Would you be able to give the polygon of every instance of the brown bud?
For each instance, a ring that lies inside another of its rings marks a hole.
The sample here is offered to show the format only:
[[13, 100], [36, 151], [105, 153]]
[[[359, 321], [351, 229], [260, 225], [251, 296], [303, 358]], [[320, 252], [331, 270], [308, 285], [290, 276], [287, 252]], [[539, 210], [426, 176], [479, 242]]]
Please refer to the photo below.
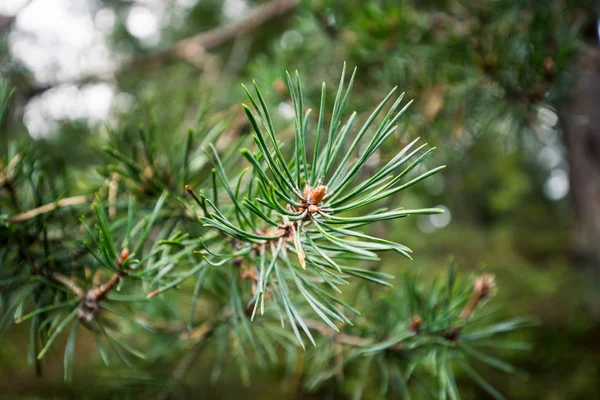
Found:
[[454, 342], [458, 342], [459, 340], [462, 329], [462, 326], [453, 326], [449, 331], [444, 334], [444, 338], [446, 338], [446, 339]]
[[492, 292], [495, 287], [495, 277], [490, 274], [483, 274], [475, 278], [474, 282], [473, 291], [474, 296], [480, 299], [483, 299], [491, 295]]
[[121, 266], [123, 265], [130, 255], [130, 252], [128, 248], [123, 248], [118, 259], [118, 265]]
[[[327, 191], [327, 187], [321, 184], [320, 184], [315, 188], [310, 190], [308, 194], [309, 195], [306, 195], [306, 202], [310, 205], [319, 205], [320, 203], [323, 199]], [[305, 188], [305, 192], [306, 194], [306, 189]]]
[[422, 321], [421, 317], [417, 315], [412, 318], [410, 325], [410, 330], [416, 333], [419, 333], [421, 329], [421, 325]]
[[318, 206], [314, 205], [310, 204], [312, 205], [309, 205], [308, 210], [310, 213], [314, 213], [318, 212], [319, 209]]

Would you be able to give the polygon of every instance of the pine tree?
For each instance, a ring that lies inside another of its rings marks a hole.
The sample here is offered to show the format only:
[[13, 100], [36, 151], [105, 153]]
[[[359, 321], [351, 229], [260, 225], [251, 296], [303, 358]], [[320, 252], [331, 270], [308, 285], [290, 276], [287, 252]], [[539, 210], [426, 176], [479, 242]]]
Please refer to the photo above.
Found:
[[[483, 362], [510, 373], [515, 369], [479, 349], [489, 345], [499, 346], [491, 337], [530, 324], [527, 320], [518, 319], [471, 328], [473, 317], [494, 293], [494, 277], [480, 274], [471, 286], [456, 287], [452, 267], [446, 281], [423, 290], [413, 276], [404, 276], [401, 290], [372, 299], [372, 289], [361, 284], [390, 286], [391, 276], [378, 270], [379, 252], [392, 251], [411, 259], [409, 247], [367, 234], [370, 225], [418, 214], [440, 213], [441, 209], [376, 208], [372, 207], [443, 169], [435, 168], [410, 176], [432, 151], [414, 140], [368, 178], [360, 173], [369, 159], [396, 130], [398, 122], [409, 105], [392, 90], [357, 130], [353, 129], [357, 113], [345, 118], [345, 109], [355, 78], [355, 71], [347, 82], [343, 71], [329, 119], [326, 110], [327, 87], [323, 84], [316, 124], [305, 101], [298, 73], [286, 76], [295, 114], [294, 145], [285, 145], [276, 131], [263, 95], [255, 83], [255, 95], [245, 88], [253, 108], [243, 105], [253, 130], [251, 147], [247, 136], [238, 139], [234, 150], [218, 151], [212, 143], [223, 131], [222, 126], [207, 127], [202, 120], [180, 140], [181, 150], [171, 158], [153, 141], [159, 126], [138, 127], [139, 142], [128, 153], [126, 134], [114, 132], [104, 150], [115, 162], [98, 171], [107, 177], [89, 194], [59, 198], [55, 192], [68, 183], [68, 176], [46, 176], [43, 159], [30, 149], [13, 150], [3, 160], [2, 185], [12, 204], [4, 210], [3, 247], [3, 330], [14, 324], [31, 323], [29, 358], [41, 374], [41, 361], [63, 333], [68, 338], [64, 349], [64, 380], [71, 380], [78, 332], [81, 328], [91, 331], [104, 364], [112, 363], [107, 345], [126, 367], [137, 368], [132, 358], [146, 359], [134, 329], [144, 329], [151, 344], [158, 329], [152, 317], [154, 304], [177, 293], [192, 297], [186, 329], [166, 334], [190, 338], [192, 353], [199, 346], [215, 346], [219, 364], [232, 352], [244, 383], [250, 384], [252, 366], [282, 365], [291, 370], [300, 352], [306, 352], [306, 385], [313, 390], [333, 380], [343, 389], [349, 381], [355, 398], [368, 390], [383, 396], [394, 391], [422, 393], [435, 387], [423, 382], [433, 380], [439, 397], [458, 397], [453, 364], [458, 365], [496, 399], [503, 397], [479, 375], [469, 361]], [[198, 318], [198, 303], [203, 299], [213, 315]], [[355, 302], [343, 295], [347, 286], [358, 285]], [[11, 94], [4, 85], [2, 105], [5, 110]], [[376, 382], [367, 378], [371, 367], [378, 372]], [[84, 215], [76, 221], [73, 208]], [[243, 158], [249, 167], [238, 170]], [[189, 196], [180, 196], [184, 185]]]
[[[114, 69], [83, 76], [65, 83], [79, 85], [113, 78], [118, 89], [133, 94], [139, 106], [93, 129], [77, 120], [62, 124], [53, 138], [41, 140], [22, 139], [20, 116], [24, 103], [51, 91], [55, 85], [37, 82], [0, 47], [2, 85], [0, 95], [0, 163], [0, 336], [27, 335], [28, 351], [21, 356], [41, 375], [47, 372], [50, 357], [61, 357], [66, 385], [88, 384], [96, 374], [105, 377], [98, 391], [114, 396], [178, 398], [184, 394], [186, 378], [259, 386], [261, 381], [290, 393], [347, 398], [451, 398], [489, 396], [502, 399], [505, 391], [493, 370], [515, 375], [525, 374], [506, 360], [512, 352], [531, 349], [519, 330], [533, 325], [535, 318], [502, 317], [519, 314], [511, 302], [489, 305], [497, 290], [493, 270], [459, 275], [453, 261], [419, 272], [413, 267], [410, 247], [429, 239], [404, 228], [413, 220], [445, 212], [423, 186], [441, 182], [453, 215], [489, 224], [519, 219], [517, 236], [535, 236], [528, 223], [550, 208], [531, 193], [541, 184], [529, 175], [542, 175], [534, 159], [540, 146], [562, 149], [559, 128], [545, 124], [544, 115], [556, 115], [572, 87], [573, 56], [584, 47], [581, 34], [594, 18], [586, 1], [568, 7], [565, 1], [432, 1], [422, 2], [274, 0], [247, 2], [255, 7], [238, 21], [223, 22], [221, 2], [198, 2], [186, 11], [185, 23], [166, 26], [160, 44], [148, 46], [130, 35], [119, 18], [111, 37], [115, 53], [131, 58]], [[543, 215], [548, 230], [566, 232], [568, 219], [553, 214]], [[578, 194], [598, 183], [571, 170]], [[122, 15], [128, 3], [106, 0], [97, 3]], [[595, 215], [596, 203], [580, 195], [582, 215]], [[593, 260], [595, 234], [587, 234], [586, 257]], [[9, 29], [15, 19], [0, 20], [0, 34]], [[83, 373], [75, 365], [95, 366], [87, 358], [103, 363]], [[88, 356], [85, 343], [93, 343], [98, 352]], [[566, 142], [582, 143], [574, 134], [565, 135]], [[582, 160], [568, 148], [567, 161]], [[592, 96], [580, 98], [583, 109]], [[455, 252], [444, 243], [443, 253]]]

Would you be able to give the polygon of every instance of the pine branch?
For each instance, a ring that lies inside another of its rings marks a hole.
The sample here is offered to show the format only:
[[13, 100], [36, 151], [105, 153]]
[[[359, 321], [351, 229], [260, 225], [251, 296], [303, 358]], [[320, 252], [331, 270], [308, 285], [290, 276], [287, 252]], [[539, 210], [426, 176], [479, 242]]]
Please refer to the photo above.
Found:
[[348, 345], [356, 347], [367, 347], [373, 345], [375, 342], [371, 339], [361, 337], [338, 332], [337, 332], [327, 325], [318, 321], [307, 319], [303, 319], [306, 326], [317, 331], [323, 335], [329, 337], [333, 340], [339, 343]]
[[[432, 152], [413, 140], [386, 163], [374, 169], [369, 162], [386, 140], [391, 139], [408, 104], [392, 90], [356, 130], [357, 114], [343, 115], [355, 79], [346, 80], [343, 72], [331, 112], [325, 112], [327, 90], [323, 84], [317, 125], [313, 126], [298, 75], [286, 75], [295, 114], [293, 132], [277, 131], [266, 101], [257, 86], [248, 95], [252, 108], [243, 106], [253, 133], [254, 147], [240, 151], [250, 167], [243, 169], [235, 140], [221, 141], [219, 146], [212, 145], [223, 131], [236, 135], [245, 125], [240, 120], [229, 126], [191, 129], [184, 137], [169, 138], [181, 144], [173, 156], [151, 141], [155, 127], [140, 128], [141, 148], [117, 137], [104, 149], [116, 163], [103, 170], [106, 202], [99, 195], [81, 219], [85, 231], [63, 226], [64, 213], [49, 214], [43, 224], [12, 224], [9, 238], [21, 252], [2, 249], [2, 256], [12, 264], [3, 274], [10, 286], [9, 319], [20, 322], [32, 319], [32, 353], [42, 359], [62, 331], [80, 323], [88, 327], [97, 340], [98, 349], [105, 363], [108, 359], [101, 343], [108, 343], [125, 365], [133, 366], [126, 354], [143, 359], [145, 355], [128, 344], [126, 336], [119, 335], [121, 324], [133, 324], [151, 332], [157, 323], [136, 314], [145, 308], [127, 307], [130, 302], [155, 298], [174, 288], [192, 295], [186, 332], [179, 327], [160, 330], [174, 339], [190, 340], [190, 348], [176, 367], [162, 397], [170, 396], [207, 345], [215, 349], [215, 373], [232, 358], [247, 383], [252, 368], [284, 364], [288, 370], [302, 370], [294, 360], [301, 347], [307, 387], [314, 388], [337, 376], [335, 385], [368, 384], [369, 369], [377, 366], [382, 388], [406, 384], [408, 379], [432, 378], [441, 392], [458, 397], [452, 366], [470, 359], [486, 362], [509, 373], [517, 370], [475, 348], [480, 341], [485, 344], [492, 336], [525, 326], [529, 323], [521, 318], [473, 329], [473, 316], [493, 291], [493, 280], [488, 275], [476, 278], [473, 288], [456, 292], [452, 268], [446, 283], [429, 285], [426, 291], [406, 276], [404, 289], [374, 296], [368, 285], [357, 291], [357, 298], [337, 295], [356, 278], [389, 287], [391, 277], [366, 263], [380, 263], [379, 254], [389, 250], [410, 259], [410, 248], [382, 237], [372, 236], [368, 226], [414, 215], [440, 213], [442, 209], [378, 209], [373, 206], [439, 172], [443, 167], [417, 170]], [[13, 216], [11, 222], [23, 222], [56, 209], [89, 202], [88, 196], [77, 196], [50, 203]], [[35, 204], [42, 204], [53, 194], [43, 190], [42, 182], [14, 188], [25, 208], [32, 202], [22, 193], [40, 193]], [[197, 326], [195, 308], [206, 301], [218, 314]], [[72, 332], [65, 347], [65, 378], [69, 377], [76, 337]], [[196, 204], [168, 196], [167, 189], [178, 193], [189, 181], [199, 191], [184, 187]], [[43, 255], [44, 267], [19, 265], [19, 260]], [[51, 326], [50, 340], [39, 343], [37, 326]], [[69, 258], [86, 231], [85, 254]], [[50, 243], [48, 231], [59, 227], [63, 234], [60, 241]], [[124, 285], [124, 291], [115, 292], [120, 283], [140, 278], [145, 285]], [[426, 360], [436, 360], [434, 370], [415, 367]], [[41, 290], [48, 294], [41, 299], [32, 294]], [[93, 283], [80, 287], [84, 275]], [[354, 323], [349, 316], [363, 313]], [[90, 278], [88, 268], [99, 272]], [[304, 346], [307, 338], [316, 347]], [[117, 175], [124, 183], [117, 188]], [[192, 287], [183, 283], [194, 278]], [[200, 223], [191, 223], [198, 214]]]
[[86, 204], [84, 203], [90, 202], [92, 198], [88, 196], [81, 195], [72, 197], [61, 199], [55, 202], [49, 203], [33, 209], [27, 211], [13, 216], [8, 218], [7, 221], [13, 223], [21, 223], [38, 216], [55, 210], [59, 208], [68, 207], [75, 205]]
[[130, 68], [148, 63], [163, 62], [172, 58], [180, 58], [191, 62], [195, 64], [199, 58], [202, 58], [205, 52], [233, 39], [246, 35], [256, 30], [271, 21], [284, 16], [295, 10], [299, 4], [299, 0], [274, 0], [256, 7], [247, 14], [244, 18], [226, 25], [197, 35], [180, 41], [169, 47], [166, 51], [155, 53], [134, 62]]
[[85, 297], [85, 291], [72, 279], [56, 271], [50, 271], [46, 274], [49, 278], [63, 285], [69, 289], [77, 298], [81, 299]]
[[[439, 335], [439, 337], [455, 342], [459, 340], [460, 334], [465, 325], [481, 301], [491, 296], [495, 286], [494, 281], [494, 277], [488, 274], [484, 274], [474, 279], [473, 294], [463, 309], [460, 314], [461, 324], [452, 327], [445, 332]], [[368, 347], [377, 344], [375, 340], [347, 334], [336, 331], [327, 325], [315, 320], [305, 319], [304, 322], [306, 326], [326, 336], [339, 343], [357, 347]], [[416, 334], [420, 334], [422, 321], [420, 316], [415, 316], [410, 322], [410, 330]], [[402, 350], [404, 347], [402, 342], [398, 342], [389, 349], [394, 350]], [[379, 342], [384, 342], [390, 339], [384, 339]]]
[[[403, 245], [363, 233], [359, 228], [378, 221], [385, 221], [417, 214], [430, 214], [443, 212], [439, 209], [406, 210], [402, 209], [370, 211], [367, 206], [405, 189], [444, 168], [438, 167], [402, 184], [398, 183], [429, 155], [433, 149], [422, 153], [423, 146], [413, 149], [416, 139], [371, 177], [357, 183], [357, 176], [368, 160], [394, 132], [401, 117], [410, 103], [401, 108], [402, 94], [397, 98], [379, 123], [375, 125], [375, 121], [393, 95], [393, 89], [371, 114], [352, 140], [347, 137], [355, 120], [356, 112], [342, 125], [343, 109], [348, 99], [354, 80], [354, 73], [346, 87], [344, 66], [327, 136], [321, 134], [324, 118], [325, 85], [322, 90], [322, 100], [314, 154], [307, 154], [306, 148], [310, 109], [305, 111], [301, 84], [297, 72], [294, 79], [287, 73], [288, 86], [295, 112], [295, 146], [284, 155], [263, 95], [255, 83], [256, 97], [244, 86], [256, 114], [248, 107], [243, 107], [255, 133], [253, 137], [258, 150], [254, 154], [248, 149], [240, 150], [252, 167], [252, 179], [246, 185], [246, 193], [241, 193], [243, 171], [234, 190], [218, 153], [212, 145], [207, 154], [214, 166], [215, 175], [231, 201], [231, 208], [224, 208], [203, 194], [194, 197], [199, 206], [206, 211], [200, 219], [204, 226], [213, 228], [232, 239], [242, 250], [236, 254], [216, 256], [207, 248], [206, 263], [217, 266], [242, 256], [255, 268], [253, 274], [257, 276], [252, 301], [252, 320], [259, 309], [262, 316], [265, 311], [265, 298], [270, 290], [277, 293], [277, 306], [285, 311], [299, 343], [303, 343], [297, 324], [312, 341], [312, 337], [299, 312], [295, 294], [299, 294], [329, 327], [337, 331], [334, 321], [349, 322], [348, 318], [332, 304], [323, 292], [322, 284], [339, 292], [338, 285], [347, 284], [346, 277], [353, 276], [385, 285], [386, 274], [346, 266], [348, 260], [378, 261], [378, 252], [395, 251], [410, 259], [410, 249]], [[345, 216], [346, 211], [367, 209], [359, 215]], [[359, 146], [365, 146], [361, 154], [357, 154]], [[295, 290], [291, 296], [289, 286]], [[321, 136], [325, 143], [320, 147]]]
[[486, 298], [490, 297], [495, 287], [494, 275], [484, 274], [475, 279], [473, 287], [473, 292], [471, 298], [460, 313], [460, 318], [463, 322], [463, 324], [450, 328], [444, 337], [455, 342], [459, 340], [464, 325], [469, 319], [480, 302]]

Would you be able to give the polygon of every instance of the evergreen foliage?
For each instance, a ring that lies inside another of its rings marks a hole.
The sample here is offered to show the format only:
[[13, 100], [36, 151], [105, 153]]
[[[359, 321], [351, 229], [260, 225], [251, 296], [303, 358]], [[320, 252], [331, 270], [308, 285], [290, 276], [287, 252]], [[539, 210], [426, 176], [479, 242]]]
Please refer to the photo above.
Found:
[[[526, 318], [495, 322], [483, 308], [494, 292], [494, 278], [483, 273], [470, 284], [456, 285], [454, 269], [450, 267], [447, 279], [424, 287], [412, 274], [404, 274], [395, 288], [379, 298], [372, 297], [375, 285], [391, 286], [391, 276], [378, 269], [379, 252], [392, 251], [411, 259], [409, 247], [370, 234], [370, 226], [413, 215], [444, 212], [437, 208], [406, 209], [396, 206], [395, 195], [444, 168], [422, 169], [422, 163], [433, 150], [413, 140], [386, 163], [367, 176], [362, 170], [389, 137], [397, 134], [397, 123], [409, 104], [391, 91], [360, 126], [356, 112], [347, 117], [345, 110], [355, 78], [342, 74], [331, 112], [326, 111], [328, 92], [323, 83], [318, 116], [312, 117], [297, 73], [286, 77], [295, 115], [292, 145], [277, 133], [264, 97], [256, 84], [253, 92], [245, 88], [251, 107], [243, 106], [252, 130], [251, 136], [227, 137], [229, 125], [214, 121], [204, 109], [195, 127], [171, 142], [178, 148], [158, 145], [161, 127], [154, 118], [147, 126], [124, 125], [112, 131], [98, 144], [112, 164], [87, 172], [88, 187], [73, 189], [69, 183], [75, 171], [60, 167], [55, 175], [45, 166], [52, 161], [37, 153], [34, 145], [10, 148], [2, 161], [2, 267], [0, 275], [3, 332], [15, 324], [30, 323], [29, 360], [41, 374], [43, 358], [64, 335], [64, 380], [72, 379], [77, 337], [84, 328], [92, 333], [102, 362], [112, 366], [116, 359], [129, 368], [140, 369], [175, 352], [193, 355], [205, 349], [214, 349], [213, 377], [217, 377], [232, 354], [246, 385], [250, 383], [254, 364], [262, 368], [282, 365], [288, 372], [284, 381], [290, 385], [299, 356], [305, 359], [304, 382], [309, 391], [333, 385], [355, 397], [426, 396], [460, 398], [455, 372], [459, 368], [494, 398], [503, 398], [478, 372], [477, 364], [485, 364], [511, 374], [519, 371], [494, 356], [494, 349], [527, 349], [524, 343], [498, 340], [496, 336], [531, 324]], [[186, 304], [187, 319], [180, 329], [176, 316], [160, 310], [168, 303]], [[176, 392], [179, 367], [162, 387], [165, 395]], [[5, 111], [11, 92], [3, 83], [1, 105]], [[144, 374], [140, 372], [135, 384], [143, 387]]]
[[[600, 398], [600, 355], [597, 351], [600, 217], [600, 129], [594, 102], [600, 89], [597, 0], [226, 0], [79, 0], [75, 2], [0, 0], [0, 343], [0, 396], [132, 398], [418, 398]], [[95, 45], [73, 51], [68, 38], [81, 45], [89, 36], [63, 37], [70, 25], [45, 9], [76, 17], [93, 32]], [[103, 101], [84, 95], [99, 88], [114, 95], [102, 124], [81, 116], [89, 100], [96, 107]], [[145, 17], [145, 34], [157, 22], [151, 38], [135, 30], [135, 15]]]

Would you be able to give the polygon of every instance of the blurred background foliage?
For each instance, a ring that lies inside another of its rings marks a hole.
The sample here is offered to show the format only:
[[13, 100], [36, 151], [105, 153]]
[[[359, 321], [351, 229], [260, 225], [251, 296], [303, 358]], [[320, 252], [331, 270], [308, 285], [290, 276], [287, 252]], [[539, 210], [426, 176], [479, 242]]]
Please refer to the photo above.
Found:
[[[385, 1], [366, 0], [262, 1], [234, 0], [131, 0], [57, 1], [18, 1], [0, 17], [0, 75], [16, 87], [15, 106], [3, 124], [8, 135], [0, 140], [3, 155], [13, 141], [25, 143], [47, 171], [65, 171], [70, 187], [54, 187], [57, 195], [74, 195], [102, 181], [94, 167], [106, 161], [98, 143], [104, 143], [112, 126], [134, 135], [138, 124], [159, 121], [158, 146], [176, 150], [201, 106], [216, 120], [228, 121], [242, 135], [248, 132], [240, 105], [244, 98], [240, 83], [259, 81], [282, 131], [290, 127], [291, 108], [284, 83], [284, 70], [298, 70], [306, 83], [308, 101], [314, 109], [319, 100], [321, 80], [334, 88], [344, 61], [359, 71], [348, 109], [368, 112], [391, 87], [397, 86], [415, 101], [401, 122], [402, 133], [378, 155], [381, 161], [389, 160], [399, 149], [418, 136], [438, 148], [430, 165], [448, 164], [448, 168], [400, 199], [405, 207], [441, 204], [450, 211], [443, 216], [422, 216], [393, 225], [386, 234], [392, 241], [398, 233], [416, 253], [415, 261], [398, 263], [398, 255], [386, 255], [382, 269], [396, 275], [404, 269], [426, 278], [444, 272], [448, 255], [453, 255], [460, 270], [470, 272], [483, 268], [497, 276], [497, 302], [501, 315], [537, 315], [542, 325], [520, 333], [533, 347], [532, 352], [506, 353], [512, 363], [528, 373], [525, 379], [486, 371], [481, 373], [509, 398], [538, 399], [587, 399], [600, 397], [600, 351], [596, 340], [600, 331], [599, 261], [600, 197], [596, 177], [600, 177], [600, 133], [592, 110], [600, 104], [598, 33], [598, 3], [590, 1], [478, 0]], [[3, 396], [81, 395], [94, 388], [98, 394], [115, 393], [123, 376], [109, 384], [102, 378], [111, 373], [98, 365], [91, 342], [80, 346], [75, 383], [71, 386], [62, 385], [59, 354], [43, 378], [38, 380], [22, 355], [27, 337], [21, 328], [5, 336], [0, 354], [0, 391]], [[70, 18], [82, 18], [102, 44], [98, 54], [81, 53], [74, 62], [58, 39], [53, 48], [37, 36], [56, 14], [54, 25], [75, 25], [69, 34], [86, 36]], [[211, 398], [239, 397], [243, 389], [234, 370], [220, 381], [208, 384], [210, 361], [202, 359], [188, 377], [190, 391]], [[254, 390], [243, 395], [249, 398], [298, 398], [303, 394], [283, 392], [276, 382], [281, 371], [272, 371], [270, 375], [252, 377]], [[472, 382], [465, 380], [461, 389], [466, 398], [485, 398]], [[160, 361], [147, 372], [166, 373], [169, 366]], [[588, 124], [586, 136], [572, 126], [582, 119]], [[231, 32], [218, 29], [239, 20], [244, 20]], [[216, 31], [222, 35], [211, 38], [194, 35]], [[583, 159], [591, 160], [584, 169], [575, 164]], [[194, 45], [193, 38], [203, 40], [204, 48]], [[53, 8], [71, 10], [63, 15]], [[130, 151], [136, 151], [133, 136]]]

